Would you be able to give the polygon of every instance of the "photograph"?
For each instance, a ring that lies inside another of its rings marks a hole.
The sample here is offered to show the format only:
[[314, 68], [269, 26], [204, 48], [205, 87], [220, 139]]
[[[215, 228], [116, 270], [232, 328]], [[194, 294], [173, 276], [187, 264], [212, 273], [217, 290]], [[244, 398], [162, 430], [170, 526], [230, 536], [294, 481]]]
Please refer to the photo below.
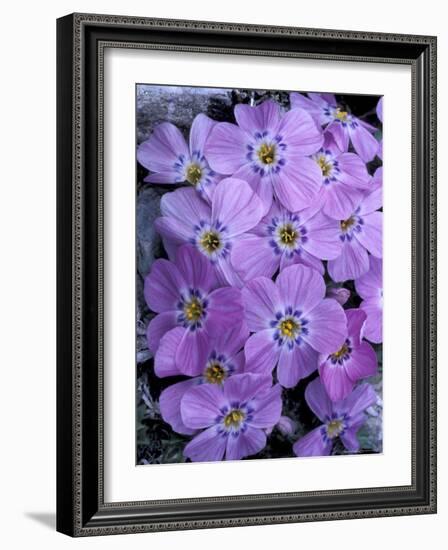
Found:
[[122, 183], [136, 188], [136, 461], [137, 465], [383, 453], [382, 273], [383, 197], [383, 96], [307, 91], [212, 88], [137, 83], [135, 90], [135, 111], [137, 180]]

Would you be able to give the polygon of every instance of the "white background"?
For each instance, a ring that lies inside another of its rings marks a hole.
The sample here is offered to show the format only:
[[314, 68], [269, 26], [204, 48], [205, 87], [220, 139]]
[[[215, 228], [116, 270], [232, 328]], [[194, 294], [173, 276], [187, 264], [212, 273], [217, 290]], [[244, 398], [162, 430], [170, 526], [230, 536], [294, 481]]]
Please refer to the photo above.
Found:
[[[446, 17], [441, 3], [434, 0], [402, 3], [380, 0], [362, 5], [359, 0], [275, 3], [271, 0], [210, 2], [166, 0], [162, 3], [143, 1], [96, 0], [72, 2], [61, 0], [56, 4], [24, 2], [8, 3], [2, 13], [1, 54], [2, 58], [1, 115], [1, 196], [0, 204], [1, 266], [1, 369], [0, 400], [1, 436], [0, 473], [1, 538], [4, 548], [64, 548], [72, 545], [97, 548], [139, 547], [147, 545], [154, 549], [179, 546], [198, 549], [242, 547], [270, 548], [283, 540], [286, 545], [319, 548], [338, 545], [348, 549], [387, 548], [397, 540], [405, 548], [442, 547], [448, 518], [448, 445], [445, 433], [448, 405], [444, 396], [448, 375], [445, 365], [447, 350], [446, 327], [448, 262], [443, 250], [447, 248], [448, 220], [444, 213], [448, 204], [448, 193], [442, 168], [448, 141], [446, 131], [448, 86]], [[439, 512], [437, 516], [408, 517], [308, 524], [112, 537], [100, 539], [71, 540], [54, 532], [55, 488], [55, 101], [55, 18], [74, 11], [244, 22], [439, 35], [439, 149], [441, 160], [439, 174], [439, 307], [440, 314], [439, 371]]]

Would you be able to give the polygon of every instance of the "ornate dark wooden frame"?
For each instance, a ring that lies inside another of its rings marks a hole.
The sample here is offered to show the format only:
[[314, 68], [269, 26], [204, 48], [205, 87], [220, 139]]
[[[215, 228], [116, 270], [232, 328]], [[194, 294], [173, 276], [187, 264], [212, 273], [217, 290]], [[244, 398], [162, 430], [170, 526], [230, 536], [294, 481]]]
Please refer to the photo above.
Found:
[[[189, 529], [431, 513], [436, 513], [436, 37], [279, 27], [85, 14], [72, 14], [57, 21], [58, 160], [57, 171], [58, 284], [57, 461], [57, 530], [72, 536], [82, 536], [183, 529]], [[410, 65], [412, 70], [412, 339], [412, 485], [405, 486], [328, 491], [136, 502], [106, 503], [103, 494], [103, 391], [103, 270], [103, 54], [106, 47], [159, 49], [173, 51], [205, 52], [403, 64]]]

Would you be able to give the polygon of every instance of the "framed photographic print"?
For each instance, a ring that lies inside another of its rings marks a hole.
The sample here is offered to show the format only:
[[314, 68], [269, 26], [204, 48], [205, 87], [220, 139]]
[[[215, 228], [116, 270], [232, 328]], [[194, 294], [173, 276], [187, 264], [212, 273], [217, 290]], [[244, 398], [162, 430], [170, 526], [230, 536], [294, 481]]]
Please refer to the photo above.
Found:
[[436, 226], [436, 38], [429, 37], [76, 14], [58, 19], [58, 531], [75, 536], [430, 513], [436, 512]]

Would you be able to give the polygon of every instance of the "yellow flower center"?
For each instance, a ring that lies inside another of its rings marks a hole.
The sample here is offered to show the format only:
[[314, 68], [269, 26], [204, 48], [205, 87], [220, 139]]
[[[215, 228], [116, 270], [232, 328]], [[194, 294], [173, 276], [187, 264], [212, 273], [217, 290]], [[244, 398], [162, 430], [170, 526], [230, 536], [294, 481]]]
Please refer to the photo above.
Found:
[[218, 363], [213, 363], [206, 368], [204, 375], [205, 378], [208, 383], [217, 384], [221, 384], [226, 377], [226, 373], [223, 367]]
[[224, 420], [224, 424], [226, 428], [234, 427], [235, 428], [239, 427], [239, 426], [244, 419], [245, 418], [245, 414], [239, 409], [233, 409], [225, 416]]
[[293, 227], [291, 224], [285, 224], [280, 230], [280, 239], [282, 243], [289, 246], [293, 246], [298, 237], [297, 232]]
[[343, 344], [343, 346], [336, 352], [330, 356], [336, 360], [338, 360], [348, 354], [348, 346], [347, 344]]
[[353, 216], [345, 220], [344, 220], [340, 222], [340, 226], [342, 231], [347, 231], [350, 227], [354, 225], [355, 221], [355, 219]]
[[259, 149], [258, 152], [258, 156], [261, 162], [268, 165], [273, 163], [275, 159], [275, 146], [273, 145], [269, 145], [265, 143], [263, 143]]
[[189, 183], [194, 186], [196, 186], [199, 182], [202, 176], [202, 172], [201, 168], [197, 165], [195, 164], [191, 164], [187, 169], [186, 174], [186, 178]]
[[329, 422], [326, 427], [328, 437], [330, 438], [334, 438], [336, 437], [342, 432], [343, 428], [343, 424], [341, 420], [336, 419]]
[[326, 157], [324, 155], [320, 155], [316, 160], [317, 163], [321, 169], [322, 173], [323, 176], [326, 177], [330, 176], [332, 168], [332, 164], [331, 163], [327, 161]]
[[203, 312], [203, 308], [201, 302], [196, 298], [192, 298], [184, 307], [184, 312], [186, 317], [188, 321], [194, 322], [199, 320]]
[[221, 242], [219, 234], [213, 231], [207, 231], [202, 237], [200, 241], [201, 246], [210, 254], [214, 252], [220, 248]]
[[294, 338], [296, 334], [300, 331], [300, 323], [296, 322], [293, 318], [289, 318], [284, 320], [280, 323], [280, 331], [282, 336], [285, 337], [290, 338]]
[[335, 112], [334, 116], [339, 120], [342, 122], [346, 122], [348, 116], [348, 112], [338, 107]]

